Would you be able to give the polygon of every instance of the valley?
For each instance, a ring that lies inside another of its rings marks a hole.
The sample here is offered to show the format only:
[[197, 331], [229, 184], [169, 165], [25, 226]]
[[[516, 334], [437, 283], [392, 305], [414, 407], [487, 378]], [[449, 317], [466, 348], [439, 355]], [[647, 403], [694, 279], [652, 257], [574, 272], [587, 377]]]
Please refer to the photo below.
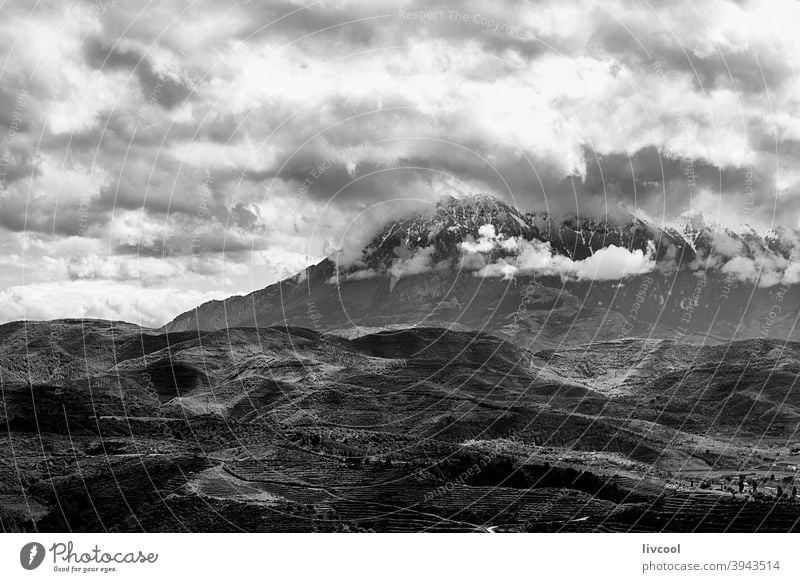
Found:
[[233, 328], [223, 331], [170, 333], [101, 320], [63, 320], [0, 325], [2, 397], [0, 441], [7, 454], [0, 465], [0, 526], [10, 531], [795, 531], [800, 517], [795, 478], [800, 446], [796, 438], [800, 409], [793, 385], [800, 366], [800, 344], [755, 340], [700, 347], [669, 340], [622, 340], [534, 352], [489, 334], [432, 328], [386, 330], [349, 339], [301, 328]]

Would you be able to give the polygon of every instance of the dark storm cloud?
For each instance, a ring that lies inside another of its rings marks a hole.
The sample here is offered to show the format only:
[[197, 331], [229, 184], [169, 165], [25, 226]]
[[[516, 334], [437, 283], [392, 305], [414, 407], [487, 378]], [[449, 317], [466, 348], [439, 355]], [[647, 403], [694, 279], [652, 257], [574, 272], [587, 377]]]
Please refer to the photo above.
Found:
[[239, 227], [247, 231], [255, 230], [259, 225], [259, 217], [251, 210], [246, 207], [243, 203], [239, 202], [229, 211], [229, 218], [228, 223]]
[[589, 196], [606, 190], [613, 192], [615, 200], [624, 203], [627, 210], [638, 208], [657, 218], [674, 218], [676, 209], [683, 211], [691, 208], [693, 199], [704, 191], [739, 204], [741, 214], [750, 213], [763, 214], [768, 204], [769, 196], [762, 196], [754, 201], [755, 207], [745, 209], [744, 204], [753, 200], [745, 200], [745, 191], [768, 194], [775, 175], [765, 175], [762, 170], [750, 167], [719, 167], [702, 160], [676, 159], [652, 146], [638, 151], [632, 155], [618, 154], [599, 156], [587, 162], [586, 179], [580, 186], [582, 194]]
[[12, 184], [20, 180], [27, 179], [35, 179], [39, 174], [38, 157], [33, 151], [33, 147], [21, 147], [16, 144], [12, 145], [0, 150], [0, 188], [6, 189]]
[[[474, 42], [485, 52], [501, 55], [510, 50], [531, 59], [550, 49], [548, 43], [536, 38], [532, 31], [520, 26], [517, 20], [520, 10], [537, 10], [536, 4], [513, 1], [488, 4], [478, 1], [462, 2], [457, 6], [418, 0], [404, 3], [350, 3], [341, 5], [321, 4], [303, 8], [292, 2], [250, 3], [241, 9], [248, 25], [237, 30], [237, 38], [250, 40], [262, 36], [303, 43], [315, 54], [330, 54], [331, 46], [358, 50], [380, 46], [399, 46], [422, 39], [450, 43]], [[558, 44], [558, 39], [547, 39]]]
[[[800, 193], [800, 132], [794, 64], [800, 57], [793, 24], [800, 19], [796, 4], [778, 0], [771, 4], [720, 2], [706, 4], [574, 1], [440, 2], [400, 1], [298, 3], [289, 1], [221, 3], [211, 0], [172, 0], [143, 5], [114, 1], [101, 10], [90, 0], [69, 4], [44, 1], [31, 8], [15, 2], [2, 8], [0, 50], [6, 58], [0, 81], [0, 143], [6, 138], [20, 90], [31, 95], [8, 153], [0, 220], [1, 231], [55, 233], [42, 243], [59, 254], [59, 240], [80, 235], [121, 255], [180, 257], [265, 251], [273, 257], [300, 256], [340, 237], [362, 210], [392, 200], [433, 201], [438, 195], [488, 192], [528, 210], [567, 215], [625, 218], [634, 210], [673, 223], [695, 212], [721, 221], [797, 227]], [[280, 261], [277, 270], [298, 268], [296, 259]], [[383, 216], [357, 228], [373, 229]]]
[[76, 202], [64, 200], [51, 199], [46, 202], [31, 204], [23, 198], [10, 198], [5, 200], [0, 208], [0, 225], [12, 232], [31, 232], [53, 234], [63, 236], [84, 236], [89, 225], [97, 227], [107, 223], [109, 216], [88, 199], [84, 202]]
[[[312, 43], [324, 40], [329, 43], [332, 38], [338, 38], [350, 44], [366, 46], [375, 43], [380, 33], [381, 16], [390, 17], [391, 11], [376, 11], [366, 4], [360, 5], [353, 3], [336, 7], [322, 3], [318, 5], [303, 7], [291, 2], [279, 2], [261, 3], [253, 2], [243, 8], [247, 25], [238, 31], [239, 38], [256, 38], [261, 35], [294, 41], [310, 35], [319, 36], [306, 41]], [[279, 24], [271, 24], [280, 19]]]
[[24, 114], [30, 97], [26, 85], [22, 80], [18, 80], [16, 83], [12, 83], [7, 86], [0, 86], [0, 127], [3, 127], [5, 134], [13, 126], [16, 133], [25, 133], [28, 128], [28, 123]]
[[[637, 205], [650, 208], [664, 197], [668, 186], [677, 203], [671, 207], [683, 207], [688, 198], [678, 186], [683, 179], [681, 163], [659, 162], [660, 175], [651, 179], [646, 159], [659, 150], [657, 145], [633, 154], [633, 176], [620, 169], [632, 165], [618, 162], [627, 159], [627, 154], [585, 154], [586, 181], [564, 174], [547, 159], [514, 151], [502, 152], [501, 172], [459, 158], [457, 154], [427, 148], [426, 153], [385, 163], [370, 161], [368, 156], [358, 164], [358, 175], [385, 170], [367, 178], [354, 179], [351, 168], [337, 162], [303, 188], [311, 169], [327, 163], [329, 151], [294, 154], [288, 166], [279, 172], [249, 170], [250, 179], [281, 179], [312, 197], [325, 199], [341, 189], [338, 199], [342, 204], [394, 195], [411, 181], [388, 177], [393, 164], [412, 163], [449, 172], [453, 176], [480, 181], [491, 191], [529, 201], [533, 200], [558, 213], [598, 212], [598, 205], [612, 208], [635, 201]], [[229, 27], [231, 38], [246, 38], [264, 25], [280, 20], [262, 31], [263, 37], [295, 39], [312, 34], [305, 42], [312, 56], [318, 47], [357, 50], [362, 46], [380, 45], [401, 40], [436, 40], [454, 43], [477, 43], [488, 59], [484, 68], [462, 73], [472, 81], [515, 77], [518, 68], [492, 56], [512, 51], [530, 60], [579, 45], [584, 50], [586, 42], [540, 31], [517, 18], [519, 3], [498, 3], [489, 7], [479, 2], [466, 2], [456, 8], [416, 2], [406, 3], [402, 9], [353, 3], [335, 7], [326, 5], [298, 10], [297, 4], [279, 2], [266, 5], [254, 3], [217, 13], [206, 20]], [[614, 19], [593, 7], [592, 12], [596, 22], [591, 41], [635, 69], [646, 72], [651, 64], [639, 43], [646, 40], [654, 57], [659, 54], [666, 71], [679, 71], [696, 66], [701, 83], [709, 83], [725, 72], [724, 62], [717, 55], [680, 57], [681, 49], [669, 44], [664, 35], [642, 35], [640, 29], [627, 29]], [[158, 83], [166, 83], [156, 102], [169, 109], [191, 96], [187, 86], [155, 74], [149, 60], [96, 38], [86, 42], [83, 53], [89, 66], [135, 71], [143, 91]], [[156, 180], [148, 182], [126, 167], [112, 198], [105, 189], [102, 203], [131, 209], [143, 206], [153, 212], [192, 212], [191, 198], [179, 186], [168, 201], [156, 194], [171, 182], [162, 178], [164, 161], [157, 160]], [[224, 114], [203, 122], [190, 137], [180, 128], [169, 129], [175, 138], [182, 133], [190, 139], [204, 139], [223, 144], [235, 143], [242, 132], [258, 126], [259, 120]], [[355, 143], [354, 134], [371, 135], [367, 125], [356, 122], [331, 129], [326, 136], [334, 147], [342, 143]], [[363, 105], [347, 96], [331, 95], [327, 105], [332, 120], [361, 111]], [[733, 72], [753, 81], [753, 75], [742, 55], [728, 55]], [[487, 156], [497, 155], [497, 145], [477, 141], [467, 146]], [[697, 164], [700, 185], [714, 185], [702, 159]], [[132, 31], [149, 40], [155, 29], [139, 21]], [[408, 101], [383, 95], [383, 107], [404, 106]], [[396, 116], [397, 128], [415, 120], [416, 112]], [[186, 18], [199, 16], [205, 7], [199, 4], [182, 13]], [[213, 32], [208, 22], [201, 28], [202, 36]], [[226, 206], [218, 203], [212, 211], [219, 216]], [[776, 64], [773, 69], [778, 78], [786, 68]], [[433, 14], [427, 22], [414, 16], [423, 13]], [[540, 13], [539, 6], [528, 6], [534, 16]], [[146, 188], [156, 196], [143, 194]]]
[[[530, 60], [549, 52], [558, 52], [574, 42], [566, 43], [561, 39], [547, 35], [541, 36], [520, 21], [519, 14], [525, 12], [537, 14], [538, 4], [519, 2], [500, 2], [488, 4], [480, 1], [469, 1], [449, 6], [445, 3], [431, 3], [419, 1], [395, 11], [394, 16], [398, 21], [396, 29], [402, 37], [444, 41], [455, 44], [473, 43], [488, 55], [500, 57], [511, 51]], [[498, 61], [495, 66], [503, 67]]]
[[[213, 183], [204, 189], [204, 172], [180, 164], [176, 161], [160, 157], [152, 159], [143, 157], [128, 162], [112, 183], [101, 189], [97, 201], [99, 207], [108, 211], [116, 209], [145, 209], [159, 214], [182, 213], [189, 215], [197, 214], [202, 205], [214, 214], [218, 202], [216, 189]], [[169, 195], [164, 197], [163, 193], [168, 191]]]
[[91, 67], [95, 69], [119, 69], [134, 70], [145, 60], [132, 52], [124, 52], [113, 47], [105, 46], [101, 38], [94, 37], [87, 38], [83, 45], [83, 55], [86, 63]]
[[630, 67], [645, 69], [657, 62], [670, 71], [683, 73], [689, 76], [698, 91], [709, 91], [723, 87], [746, 93], [756, 93], [780, 89], [793, 74], [791, 64], [778, 58], [764, 58], [764, 54], [752, 49], [738, 52], [731, 52], [718, 49], [711, 54], [697, 54], [692, 47], [678, 45], [668, 37], [644, 35], [636, 36], [630, 30], [613, 22], [607, 27], [599, 26], [593, 41], [600, 47]]
[[405, 168], [414, 164], [414, 160], [399, 160], [391, 165], [372, 162], [360, 162], [352, 174], [345, 165], [331, 157], [324, 159], [310, 159], [305, 163], [298, 164], [281, 173], [278, 178], [290, 184], [293, 190], [320, 201], [333, 201], [334, 204], [351, 206], [356, 203], [374, 203], [379, 201], [401, 197], [411, 183], [423, 178], [427, 172], [417, 168]]
[[170, 248], [161, 241], [155, 244], [148, 244], [140, 242], [137, 244], [119, 244], [113, 247], [113, 255], [129, 255], [155, 258], [171, 256], [174, 254]]
[[234, 231], [227, 225], [216, 222], [207, 225], [199, 232], [192, 223], [180, 223], [174, 226], [163, 237], [156, 241], [138, 241], [134, 244], [130, 243], [117, 244], [113, 248], [113, 254], [157, 258], [174, 258], [222, 254], [234, 254], [267, 248], [266, 241], [259, 237], [249, 236], [245, 231]]
[[184, 83], [156, 73], [148, 59], [131, 52], [123, 52], [113, 47], [106, 47], [100, 38], [89, 38], [84, 45], [84, 55], [86, 63], [91, 67], [97, 69], [122, 69], [132, 71], [138, 77], [143, 94], [153, 103], [157, 104], [167, 109], [171, 109], [184, 102], [192, 93], [191, 89]]

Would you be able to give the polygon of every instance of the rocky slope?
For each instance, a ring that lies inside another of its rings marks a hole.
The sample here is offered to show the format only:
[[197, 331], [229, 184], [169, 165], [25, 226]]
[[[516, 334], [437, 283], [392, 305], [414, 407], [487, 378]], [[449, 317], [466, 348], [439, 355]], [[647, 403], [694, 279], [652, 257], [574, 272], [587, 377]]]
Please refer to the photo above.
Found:
[[[346, 267], [328, 259], [285, 281], [244, 296], [209, 302], [179, 316], [164, 328], [170, 331], [211, 330], [234, 326], [294, 325], [353, 336], [375, 329], [421, 325], [480, 330], [511, 339], [522, 346], [551, 347], [634, 336], [712, 342], [752, 338], [799, 339], [794, 321], [800, 302], [793, 269], [800, 270], [784, 233], [762, 238], [752, 232], [736, 233], [693, 224], [682, 230], [655, 227], [637, 219], [619, 226], [603, 220], [557, 221], [545, 215], [525, 214], [487, 195], [441, 201], [430, 213], [390, 224], [363, 250], [361, 260]], [[628, 258], [651, 259], [646, 269], [616, 276], [574, 275], [592, 258], [609, 249]], [[517, 271], [512, 277], [488, 276], [479, 268], [487, 265], [508, 268], [534, 253], [544, 253], [548, 266]], [[566, 265], [566, 272], [553, 272], [557, 265]]]

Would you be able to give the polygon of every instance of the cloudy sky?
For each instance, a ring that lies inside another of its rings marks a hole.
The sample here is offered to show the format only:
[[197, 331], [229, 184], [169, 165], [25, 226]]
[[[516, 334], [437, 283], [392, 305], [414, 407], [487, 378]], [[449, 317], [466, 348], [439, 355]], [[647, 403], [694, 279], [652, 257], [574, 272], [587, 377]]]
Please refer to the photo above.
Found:
[[11, 2], [0, 3], [0, 320], [103, 316], [156, 326], [206, 299], [248, 292], [295, 273], [337, 247], [357, 245], [379, 222], [448, 195], [487, 191], [524, 209], [563, 214], [623, 217], [634, 212], [655, 222], [677, 223], [698, 216], [713, 224], [797, 228], [800, 202], [800, 81], [794, 66], [800, 62], [800, 3], [793, 1], [543, 1], [426, 2], [246, 0], [228, 3], [204, 0], [106, 0]]

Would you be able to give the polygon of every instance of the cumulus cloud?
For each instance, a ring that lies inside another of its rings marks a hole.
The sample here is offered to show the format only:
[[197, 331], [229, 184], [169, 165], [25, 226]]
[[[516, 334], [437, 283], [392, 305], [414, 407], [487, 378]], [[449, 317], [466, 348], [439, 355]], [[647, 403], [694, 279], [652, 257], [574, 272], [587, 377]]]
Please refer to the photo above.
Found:
[[706, 224], [701, 216], [691, 216], [685, 228], [687, 239], [693, 243], [702, 241], [695, 258], [688, 266], [690, 270], [716, 272], [739, 281], [758, 285], [763, 288], [779, 285], [790, 285], [800, 282], [800, 230], [788, 231], [779, 227], [763, 234], [751, 228], [746, 228], [738, 233]]
[[591, 257], [577, 262], [577, 268], [575, 276], [579, 279], [598, 280], [610, 280], [623, 278], [651, 272], [655, 267], [655, 244], [649, 240], [646, 252], [640, 249], [630, 250], [612, 245], [598, 250]]
[[[106, 255], [203, 255], [211, 264], [239, 252], [238, 262], [254, 265], [251, 276], [226, 273], [202, 283], [217, 289], [230, 278], [236, 293], [321, 259], [332, 245], [341, 264], [352, 265], [384, 221], [451, 191], [489, 191], [525, 209], [565, 215], [623, 218], [640, 211], [664, 221], [679, 220], [688, 209], [732, 228], [800, 227], [800, 84], [792, 68], [800, 53], [795, 27], [800, 10], [791, 0], [644, 3], [627, 0], [522, 3], [465, 1], [434, 6], [418, 0], [300, 4], [290, 0], [225, 4], [208, 0], [164, 0], [142, 9], [133, 3], [47, 2], [5, 4], [0, 22], [0, 139], [9, 145], [0, 162], [0, 247], [22, 231], [46, 236], [55, 253], [59, 241], [81, 235], [104, 246]], [[650, 268], [649, 254], [610, 248], [580, 265], [560, 265], [548, 250], [506, 239], [520, 248], [465, 251], [464, 266], [498, 277], [547, 259], [553, 271], [573, 278], [616, 277]], [[753, 258], [728, 266], [739, 278], [761, 270], [787, 277], [794, 267]], [[720, 238], [714, 260], [729, 264], [738, 251]], [[126, 259], [103, 259], [105, 266], [119, 272]], [[26, 278], [45, 279], [28, 260]], [[434, 268], [420, 258], [405, 269]], [[143, 262], [155, 274], [163, 264]], [[424, 19], [418, 15], [432, 9], [438, 16]]]
[[224, 297], [220, 291], [181, 290], [176, 288], [149, 288], [134, 284], [103, 281], [84, 281], [41, 283], [10, 287], [0, 292], [0, 319], [4, 321], [21, 320], [44, 320], [60, 318], [92, 318], [121, 320], [149, 327], [161, 326], [176, 316], [208, 300]]
[[725, 263], [720, 269], [722, 273], [733, 276], [740, 281], [752, 283], [757, 283], [759, 287], [765, 288], [777, 285], [790, 285], [800, 282], [800, 257], [794, 257], [792, 261], [772, 252], [761, 252], [754, 257], [740, 256], [734, 257]]
[[[551, 276], [558, 276], [566, 280], [587, 280], [596, 281], [617, 280], [650, 272], [656, 268], [655, 253], [655, 244], [650, 241], [646, 252], [638, 249], [632, 251], [612, 245], [600, 249], [587, 259], [575, 260], [554, 252], [549, 242], [534, 240], [530, 241], [517, 237], [506, 237], [496, 233], [493, 225], [489, 224], [479, 228], [479, 240], [462, 242], [460, 246], [463, 252], [462, 269], [476, 269], [476, 275], [482, 277], [499, 277], [510, 279], [517, 275], [537, 274]], [[486, 254], [501, 253], [502, 256], [487, 264]]]
[[429, 272], [433, 270], [432, 257], [436, 249], [434, 245], [418, 249], [406, 258], [399, 258], [394, 260], [389, 270], [389, 275], [394, 278], [398, 279], [404, 276], [420, 274]]
[[338, 283], [346, 281], [354, 281], [372, 279], [380, 277], [389, 277], [391, 290], [397, 281], [403, 277], [422, 274], [444, 269], [451, 264], [446, 260], [434, 263], [435, 245], [426, 247], [410, 249], [407, 255], [403, 253], [393, 259], [388, 267], [377, 270], [373, 268], [345, 270], [338, 269], [336, 274], [329, 279], [328, 283]]

